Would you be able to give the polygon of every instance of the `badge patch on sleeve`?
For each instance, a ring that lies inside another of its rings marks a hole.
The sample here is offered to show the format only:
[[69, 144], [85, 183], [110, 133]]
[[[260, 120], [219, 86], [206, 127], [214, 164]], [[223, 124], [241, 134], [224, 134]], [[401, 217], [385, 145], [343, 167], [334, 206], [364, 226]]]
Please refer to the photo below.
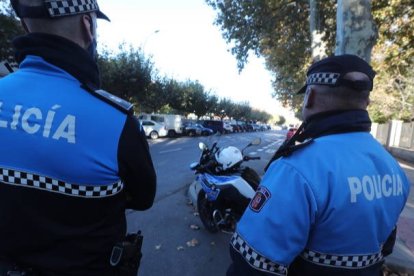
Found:
[[252, 200], [251, 201], [249, 206], [252, 211], [256, 212], [260, 212], [263, 207], [271, 196], [271, 194], [267, 188], [262, 186], [260, 186], [256, 192], [256, 193]]

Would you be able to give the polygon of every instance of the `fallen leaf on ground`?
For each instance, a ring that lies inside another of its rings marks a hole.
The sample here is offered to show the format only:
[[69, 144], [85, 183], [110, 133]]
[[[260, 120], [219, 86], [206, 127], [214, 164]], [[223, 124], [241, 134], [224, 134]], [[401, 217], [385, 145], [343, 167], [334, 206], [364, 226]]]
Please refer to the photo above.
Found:
[[199, 244], [198, 240], [194, 239], [190, 240], [192, 241], [189, 241], [186, 243], [188, 247], [194, 247], [198, 245]]
[[155, 249], [158, 250], [161, 248], [161, 244], [157, 245], [156, 244]]
[[190, 228], [194, 230], [198, 230], [201, 228], [197, 225], [193, 224], [189, 226], [191, 227]]

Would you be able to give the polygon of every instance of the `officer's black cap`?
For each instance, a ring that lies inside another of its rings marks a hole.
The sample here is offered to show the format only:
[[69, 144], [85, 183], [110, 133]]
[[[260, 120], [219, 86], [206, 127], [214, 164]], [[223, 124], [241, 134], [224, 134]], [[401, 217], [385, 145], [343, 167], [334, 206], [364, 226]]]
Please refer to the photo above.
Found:
[[[369, 64], [358, 56], [346, 54], [344, 55], [332, 56], [321, 60], [313, 64], [308, 70], [306, 83], [298, 92], [299, 95], [305, 92], [308, 85], [317, 84], [315, 85], [338, 86], [344, 86], [349, 87], [358, 91], [371, 91], [373, 87], [373, 80], [375, 76], [375, 72]], [[351, 81], [343, 78], [348, 72], [360, 72], [366, 74], [370, 81]]]
[[110, 22], [110, 19], [100, 10], [98, 5], [97, 0], [44, 0], [43, 5], [39, 6], [28, 6], [20, 4], [18, 0], [11, 0], [11, 3], [16, 13], [19, 18], [57, 18], [61, 17], [93, 12], [97, 13], [97, 18], [104, 19]]

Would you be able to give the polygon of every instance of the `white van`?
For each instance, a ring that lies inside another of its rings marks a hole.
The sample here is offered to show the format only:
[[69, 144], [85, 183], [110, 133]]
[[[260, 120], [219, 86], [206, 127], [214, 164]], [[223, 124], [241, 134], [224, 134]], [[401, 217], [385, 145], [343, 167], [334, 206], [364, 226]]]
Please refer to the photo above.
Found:
[[167, 130], [169, 138], [170, 137], [174, 137], [178, 135], [179, 134], [181, 135], [183, 131], [183, 126], [182, 126], [184, 118], [183, 116], [174, 114], [140, 114], [138, 117], [139, 120], [151, 120], [164, 124]]

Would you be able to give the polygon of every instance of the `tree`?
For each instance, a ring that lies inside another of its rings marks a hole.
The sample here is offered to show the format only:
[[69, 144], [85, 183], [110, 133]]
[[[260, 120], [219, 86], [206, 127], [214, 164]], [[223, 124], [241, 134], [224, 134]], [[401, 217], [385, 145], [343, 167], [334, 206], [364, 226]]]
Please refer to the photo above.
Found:
[[144, 56], [140, 51], [133, 48], [131, 45], [127, 51], [125, 45], [119, 45], [119, 54], [115, 54], [105, 49], [98, 59], [98, 63], [101, 73], [102, 87], [112, 93], [126, 100], [136, 103], [140, 105], [144, 103], [148, 93], [151, 93], [148, 89], [152, 81], [152, 75], [155, 74], [155, 70], [152, 61]]
[[377, 30], [372, 18], [371, 7], [371, 0], [338, 0], [337, 9], [336, 47], [335, 52], [336, 55], [347, 54], [353, 54], [358, 56], [370, 63], [372, 49], [376, 42], [377, 38]]
[[221, 118], [221, 120], [228, 116], [232, 113], [233, 105], [234, 105], [232, 101], [230, 99], [226, 98], [222, 98], [218, 103], [218, 104], [215, 110], [215, 114]]
[[286, 122], [286, 118], [284, 116], [280, 115], [279, 115], [277, 116], [276, 116], [275, 120], [275, 124], [282, 125]]
[[[311, 37], [309, 25], [309, 0], [300, 0], [296, 1], [286, 0], [205, 0], [208, 4], [219, 12], [215, 23], [221, 27], [225, 41], [233, 44], [232, 51], [238, 61], [239, 69], [242, 69], [248, 58], [249, 52], [262, 55], [266, 61], [267, 68], [274, 73], [274, 96], [283, 103], [294, 107], [300, 104], [301, 100], [293, 91], [297, 91], [304, 82], [305, 68], [311, 63]], [[332, 53], [334, 42], [334, 29], [325, 27], [334, 25], [333, 17], [335, 4], [332, 0], [327, 1], [318, 1], [318, 11], [315, 20], [318, 24], [318, 29], [323, 30], [323, 39], [328, 50], [327, 54]]]
[[187, 101], [187, 96], [188, 96], [185, 89], [184, 84], [181, 83], [173, 79], [169, 79], [166, 84], [165, 87], [166, 93], [168, 100], [169, 105], [174, 111], [174, 113], [183, 114], [185, 113], [185, 104]]
[[320, 18], [324, 15], [321, 10], [320, 3], [321, 1], [314, 0], [310, 0], [310, 17], [309, 21], [310, 23], [311, 45], [312, 60], [317, 61], [321, 59], [326, 56], [328, 52], [327, 45], [325, 39], [326, 33], [323, 24], [323, 20]]
[[[304, 82], [305, 70], [313, 61], [318, 59], [324, 54], [331, 55], [337, 47], [337, 53], [356, 53], [369, 61], [369, 53], [375, 41], [375, 29], [374, 25], [378, 26], [379, 35], [377, 45], [373, 48], [372, 62], [374, 69], [380, 73], [376, 79], [377, 84], [395, 83], [391, 91], [387, 95], [397, 102], [405, 103], [410, 91], [406, 89], [407, 85], [402, 85], [403, 90], [397, 88], [400, 84], [401, 76], [407, 79], [407, 72], [412, 71], [414, 42], [412, 29], [413, 23], [413, 0], [378, 0], [372, 1], [372, 15], [375, 23], [371, 22], [370, 11], [371, 0], [340, 0], [336, 9], [337, 0], [320, 1], [314, 0], [206, 0], [217, 12], [216, 24], [222, 28], [224, 40], [233, 45], [232, 50], [238, 61], [239, 69], [243, 68], [244, 63], [248, 60], [249, 53], [259, 54], [265, 58], [267, 67], [274, 75], [274, 96], [283, 103], [290, 105], [296, 112], [301, 103], [301, 98], [294, 94]], [[352, 25], [361, 27], [352, 29], [347, 19], [354, 20]], [[399, 109], [393, 109], [392, 116], [399, 116]], [[336, 14], [338, 14], [338, 29], [336, 22]], [[355, 46], [357, 41], [365, 43]], [[379, 86], [375, 84], [375, 90], [379, 90]], [[334, 37], [338, 37], [338, 46]], [[373, 107], [378, 103], [374, 100]]]
[[14, 16], [12, 10], [8, 4], [8, 1], [0, 0], [0, 61], [4, 60], [13, 63], [15, 62], [14, 57], [14, 50], [12, 46], [12, 40], [16, 37], [25, 33], [20, 23]]
[[189, 113], [195, 113], [198, 118], [205, 115], [208, 111], [210, 106], [209, 105], [209, 94], [205, 91], [203, 86], [198, 82], [193, 82], [189, 81], [187, 84], [188, 94], [189, 95], [188, 100], [188, 106], [186, 110]]
[[232, 117], [233, 117], [237, 120], [247, 120], [250, 116], [252, 110], [248, 103], [249, 102], [242, 102], [234, 105]]
[[379, 33], [378, 42], [373, 51], [373, 63], [374, 67], [377, 72], [376, 83], [372, 99], [372, 103], [370, 111], [380, 115], [379, 118], [396, 118], [408, 121], [414, 117], [414, 91], [412, 82], [414, 69], [414, 32], [412, 31], [414, 24], [414, 12], [412, 0], [397, 0], [393, 1], [373, 1], [373, 11], [374, 19], [379, 27]]
[[168, 81], [164, 78], [162, 80], [159, 76], [155, 76], [153, 81], [145, 88], [145, 98], [142, 99], [142, 112], [151, 113], [159, 113], [162, 108], [168, 105], [168, 91], [166, 87]]

